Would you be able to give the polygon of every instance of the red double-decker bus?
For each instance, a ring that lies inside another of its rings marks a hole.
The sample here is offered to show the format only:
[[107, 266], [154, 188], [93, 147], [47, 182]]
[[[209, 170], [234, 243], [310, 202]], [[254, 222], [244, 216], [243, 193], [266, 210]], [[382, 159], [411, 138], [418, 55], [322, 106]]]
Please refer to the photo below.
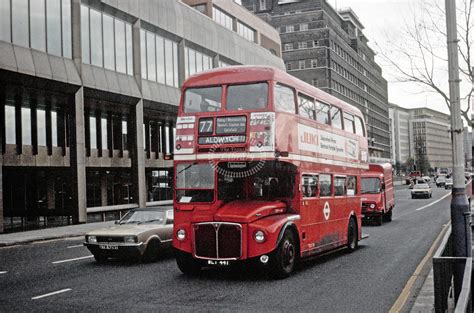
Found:
[[173, 241], [178, 266], [185, 274], [194, 274], [206, 266], [226, 266], [235, 261], [251, 259], [268, 267], [275, 277], [282, 278], [290, 275], [298, 259], [347, 246], [349, 251], [356, 249], [361, 238], [361, 200], [360, 196], [361, 172], [368, 168], [367, 142], [363, 116], [358, 109], [280, 70], [267, 67], [236, 66], [208, 71], [191, 77], [184, 82], [176, 127], [174, 213], [174, 234]]

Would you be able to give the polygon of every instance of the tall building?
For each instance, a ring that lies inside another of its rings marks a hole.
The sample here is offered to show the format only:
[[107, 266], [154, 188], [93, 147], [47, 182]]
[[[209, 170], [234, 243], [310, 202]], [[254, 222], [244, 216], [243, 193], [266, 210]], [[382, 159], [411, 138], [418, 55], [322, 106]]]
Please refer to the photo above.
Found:
[[401, 164], [405, 163], [410, 156], [410, 135], [409, 128], [410, 114], [410, 110], [399, 106], [395, 104], [390, 103], [389, 113], [391, 122], [391, 131], [390, 131], [392, 138], [391, 137], [392, 155], [392, 164], [396, 165], [397, 163]]
[[427, 108], [417, 108], [409, 109], [398, 106], [391, 103], [390, 114], [392, 119], [393, 149], [395, 157], [392, 163], [398, 162], [402, 164], [410, 157], [415, 159], [423, 154], [430, 163], [431, 168], [452, 168], [452, 142], [450, 132], [450, 116], [446, 114]]
[[293, 75], [361, 109], [366, 118], [369, 140], [369, 151], [372, 162], [390, 162], [390, 132], [388, 108], [387, 82], [382, 76], [381, 69], [374, 60], [375, 53], [368, 45], [368, 40], [363, 33], [364, 27], [355, 13], [350, 9], [336, 10], [324, 0], [241, 0], [243, 5], [273, 25], [280, 33], [284, 59], [287, 71]]
[[[118, 218], [120, 212], [130, 208], [155, 204], [172, 196], [172, 165], [175, 120], [180, 93], [179, 89], [186, 76], [212, 68], [236, 64], [260, 64], [284, 68], [284, 63], [277, 55], [280, 50], [280, 37], [271, 27], [240, 7], [238, 18], [241, 24], [252, 25], [255, 34], [261, 34], [258, 40], [249, 40], [247, 32], [241, 34], [224, 26], [178, 0], [82, 0], [0, 0], [0, 232], [26, 229], [33, 227]], [[274, 53], [266, 46], [266, 37], [272, 42]]]

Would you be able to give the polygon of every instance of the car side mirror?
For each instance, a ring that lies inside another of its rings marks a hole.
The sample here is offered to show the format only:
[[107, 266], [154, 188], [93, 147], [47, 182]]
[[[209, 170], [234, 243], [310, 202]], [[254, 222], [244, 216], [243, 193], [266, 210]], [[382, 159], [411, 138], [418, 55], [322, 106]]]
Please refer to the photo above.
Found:
[[381, 186], [382, 190], [385, 190], [385, 183], [382, 183], [382, 188]]

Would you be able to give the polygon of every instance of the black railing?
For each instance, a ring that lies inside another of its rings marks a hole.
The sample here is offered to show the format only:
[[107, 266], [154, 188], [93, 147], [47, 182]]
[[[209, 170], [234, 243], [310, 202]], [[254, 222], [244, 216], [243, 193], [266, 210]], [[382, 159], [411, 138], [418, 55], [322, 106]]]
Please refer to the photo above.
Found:
[[464, 267], [464, 273], [461, 292], [455, 305], [455, 312], [472, 312], [472, 259], [471, 257], [453, 257], [453, 248], [451, 234], [451, 227], [449, 227], [440, 246], [436, 252], [433, 258], [434, 290], [435, 292], [435, 312], [447, 312], [449, 299], [454, 297], [454, 289], [453, 275], [455, 265], [462, 264]]

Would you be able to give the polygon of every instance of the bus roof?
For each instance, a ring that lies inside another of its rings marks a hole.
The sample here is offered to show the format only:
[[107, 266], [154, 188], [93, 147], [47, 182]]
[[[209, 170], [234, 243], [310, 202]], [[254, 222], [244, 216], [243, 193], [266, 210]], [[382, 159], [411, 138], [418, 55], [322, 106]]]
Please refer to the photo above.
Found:
[[211, 86], [214, 85], [246, 83], [266, 81], [273, 80], [288, 85], [297, 89], [297, 90], [324, 102], [335, 105], [347, 112], [362, 116], [361, 111], [355, 107], [317, 88], [279, 69], [266, 66], [230, 66], [227, 67], [209, 70], [191, 76], [183, 83], [183, 91], [185, 88]]

